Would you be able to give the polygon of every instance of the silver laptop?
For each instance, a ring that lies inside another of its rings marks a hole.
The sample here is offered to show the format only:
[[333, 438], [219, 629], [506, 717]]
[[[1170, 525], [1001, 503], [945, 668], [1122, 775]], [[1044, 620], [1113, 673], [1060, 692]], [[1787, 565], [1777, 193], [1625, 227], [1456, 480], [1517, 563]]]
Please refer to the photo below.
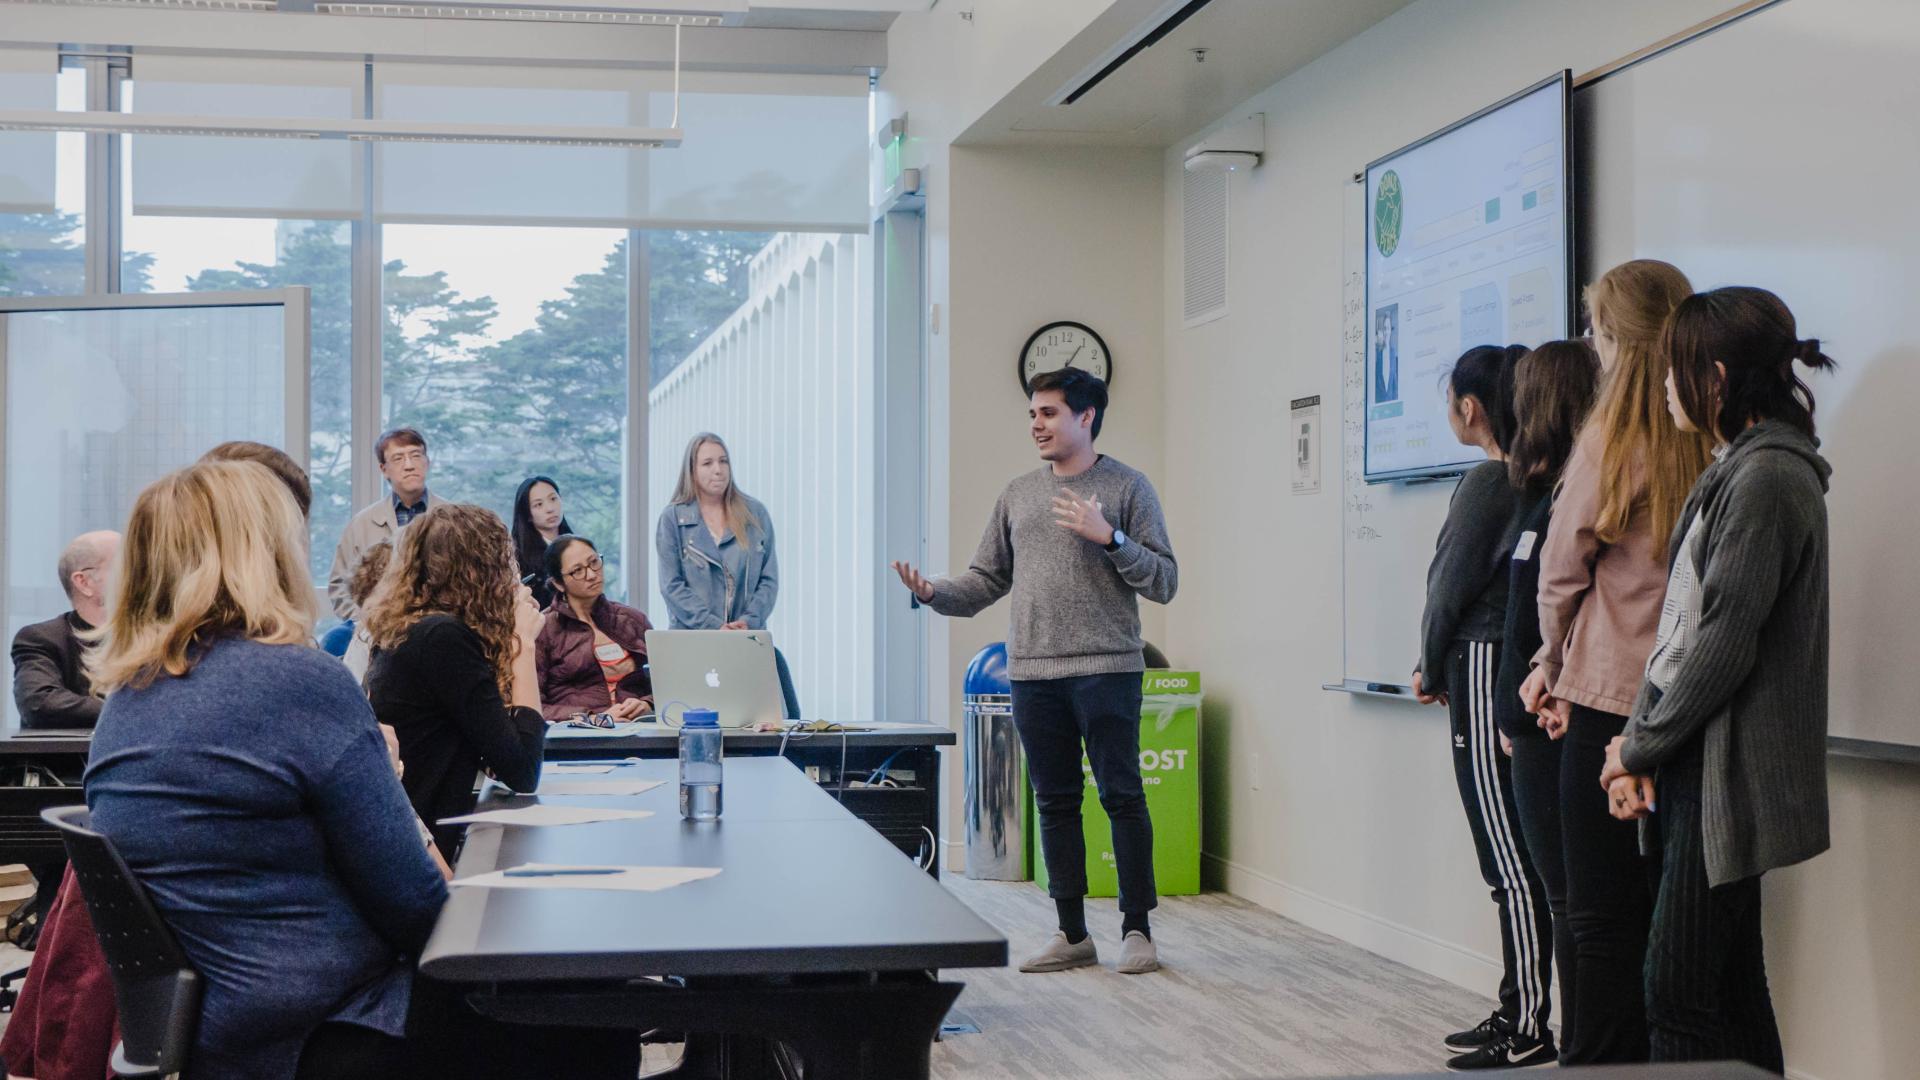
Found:
[[772, 636], [769, 631], [677, 630], [650, 629], [645, 636], [656, 710], [677, 724], [681, 707], [715, 709], [723, 726], [736, 727], [765, 722], [784, 722], [784, 701], [777, 674]]

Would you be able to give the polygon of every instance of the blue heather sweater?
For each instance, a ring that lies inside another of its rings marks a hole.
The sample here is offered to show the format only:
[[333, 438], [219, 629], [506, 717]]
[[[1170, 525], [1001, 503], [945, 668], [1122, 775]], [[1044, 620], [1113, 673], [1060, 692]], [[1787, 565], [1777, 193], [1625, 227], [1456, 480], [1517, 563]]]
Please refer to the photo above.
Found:
[[146, 888], [207, 985], [188, 1072], [197, 1080], [291, 1078], [306, 1038], [324, 1020], [351, 1022], [396, 1035], [403, 1034], [411, 987], [410, 955], [422, 947], [448, 892], [430, 859], [367, 702], [341, 663], [308, 646], [271, 646], [229, 637], [215, 642], [188, 674], [114, 692], [105, 700], [86, 773], [86, 796], [96, 828], [110, 837]]

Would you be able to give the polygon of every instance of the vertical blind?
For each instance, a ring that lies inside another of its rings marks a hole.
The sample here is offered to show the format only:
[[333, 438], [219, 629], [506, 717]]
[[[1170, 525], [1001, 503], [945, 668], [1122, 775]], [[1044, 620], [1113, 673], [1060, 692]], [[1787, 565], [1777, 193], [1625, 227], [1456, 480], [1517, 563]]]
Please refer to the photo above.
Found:
[[[138, 215], [167, 215], [340, 219], [358, 216], [362, 201], [357, 144], [339, 140], [161, 135], [133, 135], [130, 169], [133, 212]], [[200, 116], [349, 119], [363, 115], [365, 68], [361, 62], [141, 55], [134, 63], [130, 96], [134, 113]]]
[[[56, 136], [53, 132], [0, 132], [0, 213], [51, 213], [55, 210]], [[0, 48], [0, 109], [29, 110], [51, 110], [56, 107], [57, 53], [53, 48]]]

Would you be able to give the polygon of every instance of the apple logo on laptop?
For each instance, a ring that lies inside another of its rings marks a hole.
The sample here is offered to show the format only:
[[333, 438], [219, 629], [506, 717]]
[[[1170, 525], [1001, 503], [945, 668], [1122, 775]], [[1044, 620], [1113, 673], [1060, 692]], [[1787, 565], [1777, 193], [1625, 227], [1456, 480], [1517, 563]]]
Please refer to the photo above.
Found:
[[710, 669], [705, 676], [705, 680], [708, 687], [713, 688], [719, 688], [720, 684], [720, 678], [717, 669]]

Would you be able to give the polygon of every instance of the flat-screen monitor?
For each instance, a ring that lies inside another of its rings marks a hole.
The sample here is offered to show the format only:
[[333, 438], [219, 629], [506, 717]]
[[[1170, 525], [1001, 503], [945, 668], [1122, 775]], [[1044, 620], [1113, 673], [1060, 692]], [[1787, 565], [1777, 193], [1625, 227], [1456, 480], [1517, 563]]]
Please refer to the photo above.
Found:
[[1572, 214], [1569, 121], [1570, 72], [1562, 72], [1367, 166], [1364, 478], [1372, 482], [1458, 474], [1484, 458], [1482, 451], [1457, 442], [1448, 423], [1446, 376], [1461, 353], [1477, 345], [1535, 345], [1568, 335], [1571, 311]]

